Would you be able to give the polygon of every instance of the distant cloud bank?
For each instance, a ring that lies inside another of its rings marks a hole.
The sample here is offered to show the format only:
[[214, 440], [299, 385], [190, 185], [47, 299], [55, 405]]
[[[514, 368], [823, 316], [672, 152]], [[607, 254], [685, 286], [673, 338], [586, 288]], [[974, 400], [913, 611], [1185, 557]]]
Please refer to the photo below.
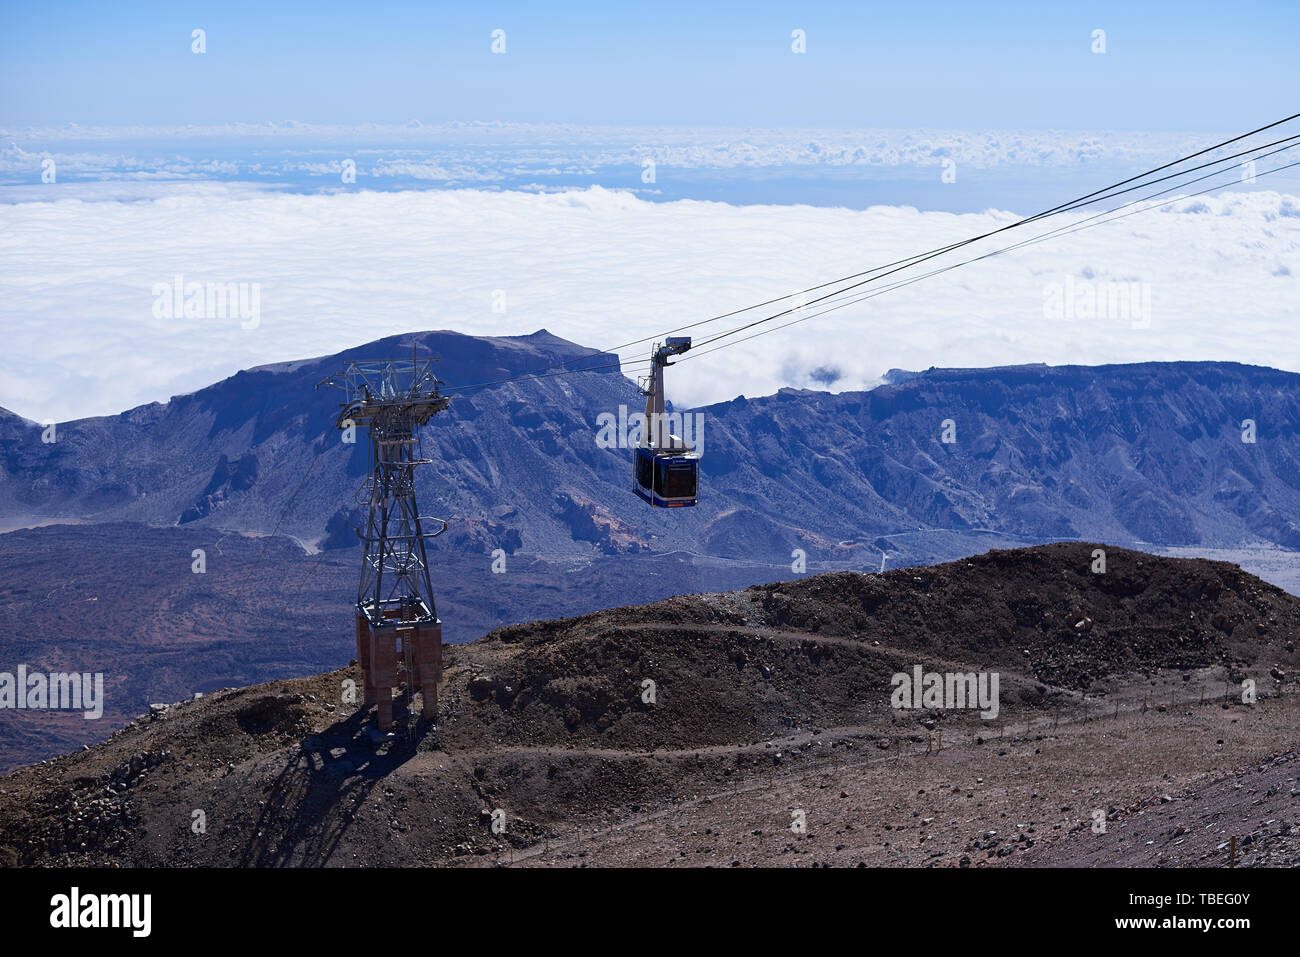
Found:
[[[603, 187], [550, 194], [461, 190], [311, 194], [207, 183], [80, 184], [79, 190], [31, 192], [0, 207], [0, 282], [6, 362], [0, 372], [0, 405], [36, 421], [111, 413], [192, 390], [252, 365], [325, 354], [375, 338], [415, 329], [449, 329], [480, 335], [528, 334], [542, 328], [585, 345], [606, 348], [849, 274], [1011, 222], [1008, 212], [957, 214], [883, 205], [863, 210], [682, 201], [653, 203]], [[677, 402], [695, 405], [794, 387], [854, 389], [877, 385], [888, 370], [1037, 362], [1088, 363], [1189, 359], [1233, 360], [1300, 371], [1300, 199], [1267, 190], [1206, 196], [998, 256], [677, 366], [670, 381]], [[155, 290], [179, 278], [204, 289], [193, 308], [158, 315]], [[243, 321], [229, 306], [231, 293], [258, 290], [259, 322]], [[1116, 287], [1123, 292], [1144, 315], [1117, 314], [1106, 302]], [[623, 350], [626, 360], [643, 359], [648, 345]], [[227, 295], [227, 309], [208, 301], [209, 289]], [[454, 387], [456, 370], [439, 370]]]
[[679, 169], [750, 170], [795, 167], [932, 167], [946, 159], [975, 170], [1006, 166], [1064, 167], [1090, 163], [1131, 164], [1178, 155], [1216, 142], [1216, 135], [1201, 133], [1012, 130], [1004, 131], [767, 129], [759, 128], [634, 128], [498, 123], [319, 126], [291, 122], [210, 126], [13, 128], [0, 130], [0, 178], [9, 183], [29, 181], [46, 157], [54, 159], [65, 175], [85, 178], [172, 177], [182, 179], [238, 176], [260, 178], [337, 170], [340, 150], [355, 157], [359, 179], [404, 176], [433, 182], [486, 183], [511, 173], [543, 177], [639, 166], [648, 161]]

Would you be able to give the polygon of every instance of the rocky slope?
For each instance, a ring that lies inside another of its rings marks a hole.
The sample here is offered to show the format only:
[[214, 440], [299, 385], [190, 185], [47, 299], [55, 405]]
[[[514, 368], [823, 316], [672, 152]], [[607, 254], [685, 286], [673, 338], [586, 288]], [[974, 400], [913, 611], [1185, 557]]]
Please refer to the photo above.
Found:
[[[1107, 571], [1093, 573], [1093, 545], [1065, 544], [999, 552], [940, 566], [870, 575], [840, 573], [501, 629], [451, 651], [436, 730], [402, 725], [393, 739], [376, 738], [345, 692], [357, 669], [215, 693], [156, 710], [94, 747], [0, 777], [0, 859], [22, 864], [313, 865], [511, 862], [522, 864], [657, 863], [999, 864], [1063, 847], [1095, 806], [1123, 808], [1209, 780], [1295, 744], [1300, 600], [1226, 564], [1107, 549]], [[971, 710], [891, 708], [891, 676], [919, 665], [928, 671], [996, 671], [1001, 675], [999, 719], [984, 720]], [[1238, 683], [1249, 676], [1258, 684], [1257, 704], [1237, 701]], [[806, 832], [790, 831], [792, 810], [806, 812]]]

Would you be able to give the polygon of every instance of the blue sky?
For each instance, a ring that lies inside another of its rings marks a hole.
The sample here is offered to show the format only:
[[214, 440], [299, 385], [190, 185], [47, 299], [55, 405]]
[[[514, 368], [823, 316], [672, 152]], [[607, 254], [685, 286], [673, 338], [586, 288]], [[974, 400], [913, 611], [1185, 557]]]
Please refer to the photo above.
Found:
[[[968, 3], [722, 4], [658, 3], [614, 9], [612, 4], [269, 3], [5, 3], [0, 14], [0, 126], [205, 124], [297, 120], [310, 123], [490, 121], [746, 126], [1238, 130], [1294, 111], [1300, 71], [1294, 49], [1300, 5], [1291, 0], [1235, 8], [1206, 3]], [[207, 53], [191, 54], [191, 30], [207, 30]], [[491, 54], [491, 31], [506, 30], [507, 54]], [[791, 30], [806, 30], [807, 54], [791, 53]], [[1107, 53], [1090, 52], [1092, 30], [1106, 30]]]

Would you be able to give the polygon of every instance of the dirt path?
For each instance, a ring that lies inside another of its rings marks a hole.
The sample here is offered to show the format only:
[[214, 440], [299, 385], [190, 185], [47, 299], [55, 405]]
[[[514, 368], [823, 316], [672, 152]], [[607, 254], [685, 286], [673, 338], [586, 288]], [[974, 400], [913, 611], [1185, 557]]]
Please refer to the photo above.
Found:
[[[545, 858], [555, 864], [555, 855], [582, 855], [600, 847], [600, 842], [661, 823], [718, 802], [733, 802], [746, 795], [786, 795], [815, 776], [830, 774], [837, 778], [844, 774], [897, 764], [904, 767], [917, 759], [942, 759], [959, 764], [974, 763], [988, 754], [988, 747], [1024, 745], [1048, 736], [1061, 743], [1074, 742], [1079, 746], [1088, 739], [1120, 730], [1140, 730], [1145, 716], [1160, 719], [1168, 713], [1164, 706], [1147, 708], [1136, 697], [1131, 704], [1097, 714], [1040, 715], [1018, 725], [1019, 731], [1000, 737], [932, 735], [924, 748], [894, 736], [889, 751], [861, 757], [846, 749], [843, 757], [835, 749], [842, 745], [876, 747], [882, 739], [878, 728], [860, 725], [797, 732], [758, 743], [643, 752], [597, 749], [508, 747], [476, 752], [482, 759], [505, 753], [552, 758], [580, 755], [614, 760], [641, 759], [696, 761], [700, 756], [770, 758], [779, 752], [783, 763], [769, 763], [766, 772], [742, 770], [731, 787], [676, 801], [659, 810], [630, 814], [614, 823], [585, 829], [575, 824], [573, 836], [557, 835], [523, 848], [503, 845], [496, 857], [449, 858], [440, 863], [479, 866], [521, 864]], [[1255, 707], [1280, 714], [1300, 703], [1300, 694], [1261, 697]], [[1179, 701], [1177, 708], [1199, 709], [1212, 715], [1224, 711], [1223, 700], [1208, 697], [1203, 701]], [[805, 750], [814, 746], [828, 749], [823, 755], [809, 755]], [[733, 626], [716, 626], [715, 630], [727, 630]]]

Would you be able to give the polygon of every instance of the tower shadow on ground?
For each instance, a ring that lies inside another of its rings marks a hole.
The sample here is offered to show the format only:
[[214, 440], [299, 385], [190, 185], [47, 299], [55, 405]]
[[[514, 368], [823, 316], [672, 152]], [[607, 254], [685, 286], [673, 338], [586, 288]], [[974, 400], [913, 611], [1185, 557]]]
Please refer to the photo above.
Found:
[[394, 729], [388, 738], [376, 736], [375, 706], [367, 706], [316, 734], [306, 737], [292, 750], [266, 796], [252, 832], [236, 863], [241, 867], [325, 866], [336, 862], [333, 857], [355, 821], [356, 813], [379, 783], [421, 751], [437, 745], [438, 728], [419, 716], [409, 695], [404, 694], [394, 700]]

